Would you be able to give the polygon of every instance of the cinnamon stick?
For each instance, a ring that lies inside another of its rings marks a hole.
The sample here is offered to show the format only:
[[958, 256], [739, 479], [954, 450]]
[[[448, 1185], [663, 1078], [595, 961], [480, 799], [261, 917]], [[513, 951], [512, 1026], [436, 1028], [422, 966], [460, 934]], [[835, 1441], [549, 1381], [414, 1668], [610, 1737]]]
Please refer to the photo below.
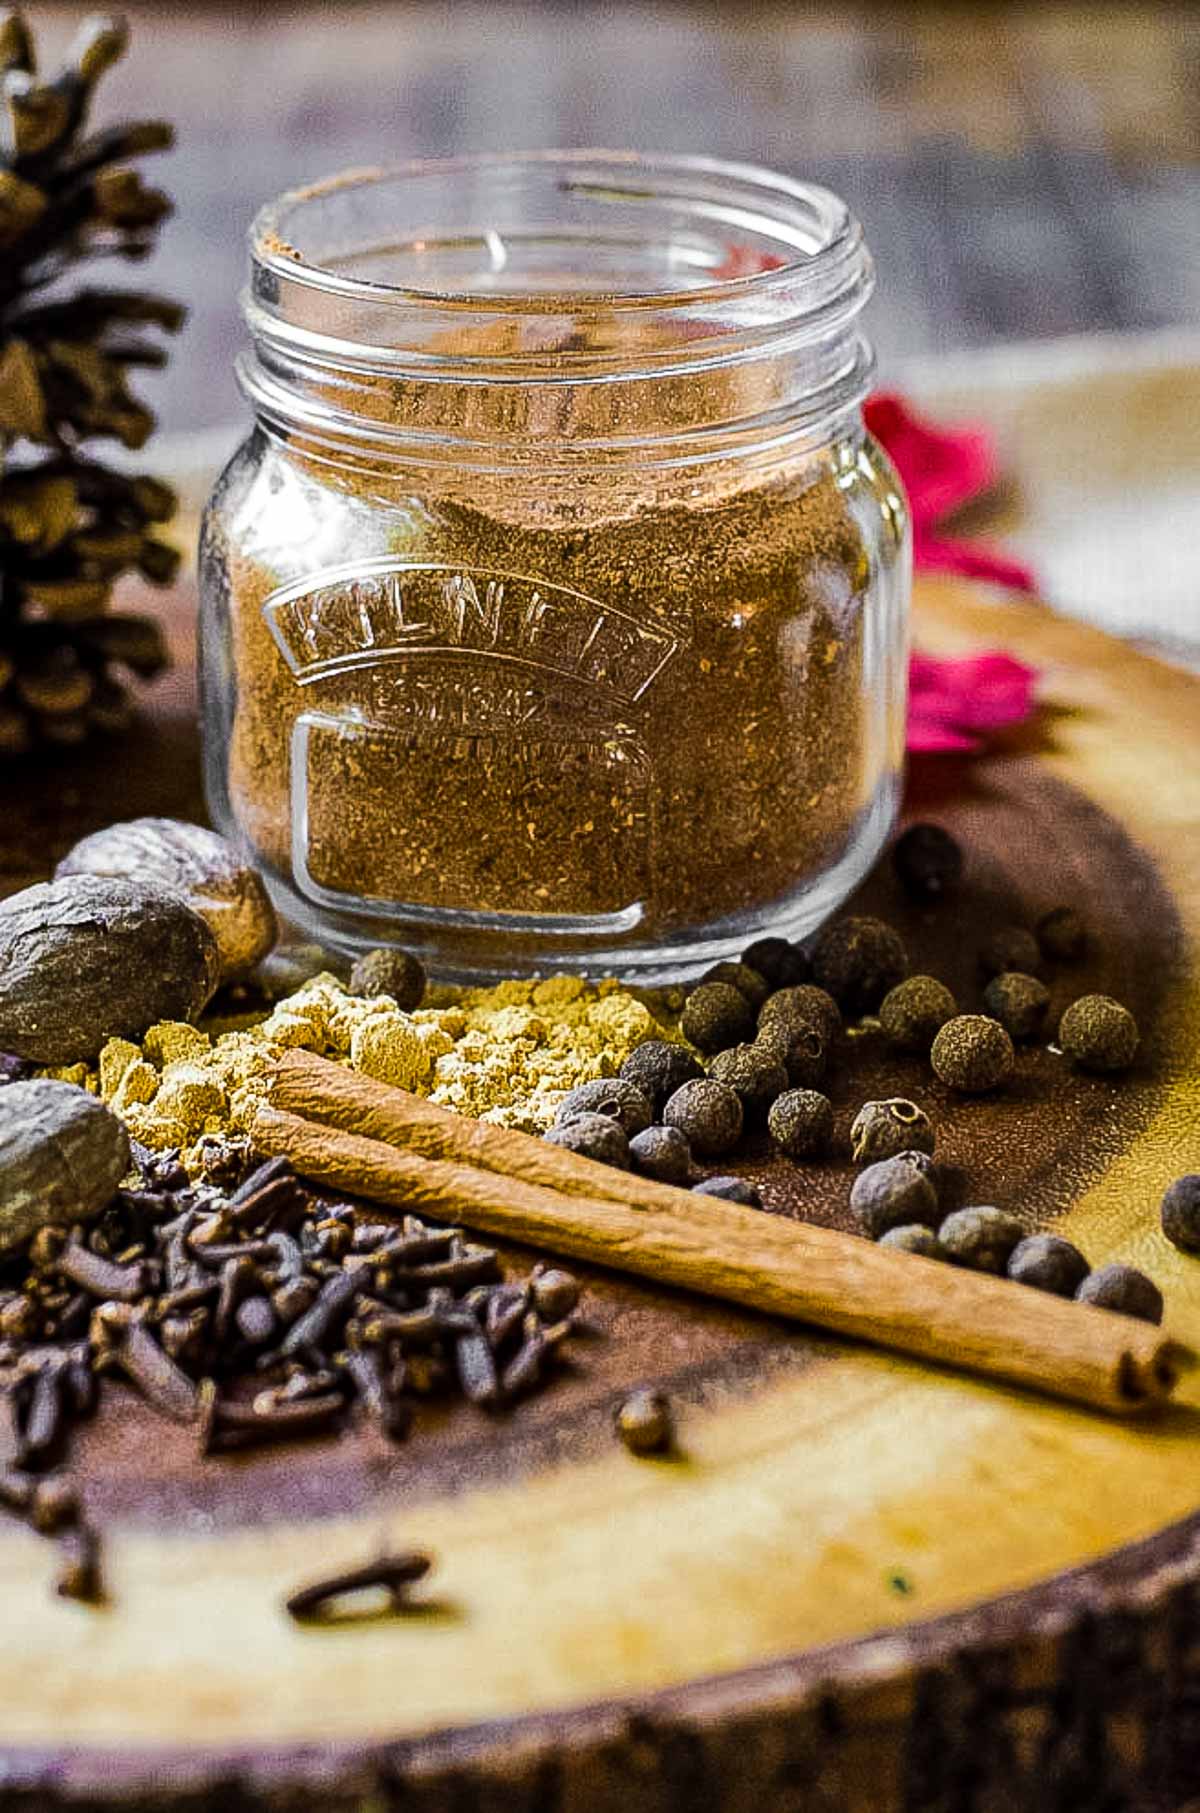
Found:
[[[868, 1241], [615, 1172], [510, 1130], [481, 1126], [307, 1054], [293, 1053], [276, 1068], [270, 1099], [256, 1111], [251, 1132], [262, 1151], [286, 1156], [302, 1176], [366, 1198], [811, 1324], [914, 1356], [974, 1371], [1117, 1413], [1136, 1412], [1169, 1396], [1187, 1354], [1156, 1327], [996, 1279], [873, 1245]], [[437, 1154], [398, 1148], [387, 1140], [326, 1122], [330, 1116], [417, 1140]]]

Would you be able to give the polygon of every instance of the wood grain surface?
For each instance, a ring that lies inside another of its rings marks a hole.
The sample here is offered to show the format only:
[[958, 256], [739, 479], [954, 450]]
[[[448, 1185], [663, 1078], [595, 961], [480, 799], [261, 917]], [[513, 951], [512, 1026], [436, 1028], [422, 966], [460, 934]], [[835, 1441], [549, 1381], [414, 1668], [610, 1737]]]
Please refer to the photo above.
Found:
[[[465, 1409], [426, 1421], [399, 1451], [363, 1435], [265, 1458], [200, 1464], [188, 1432], [163, 1426], [119, 1394], [80, 1449], [87, 1505], [108, 1531], [112, 1606], [98, 1613], [51, 1597], [48, 1550], [18, 1527], [0, 1525], [0, 1595], [11, 1640], [0, 1651], [0, 1810], [33, 1813], [57, 1805], [444, 1813], [596, 1813], [721, 1808], [964, 1810], [1179, 1807], [1200, 1781], [1200, 1384], [1154, 1426], [1126, 1426], [604, 1274], [588, 1277], [590, 1337], [573, 1372], [543, 1398], [498, 1424]], [[937, 1117], [959, 1199], [992, 1200], [1076, 1238], [1094, 1262], [1122, 1257], [1147, 1267], [1167, 1292], [1167, 1326], [1191, 1341], [1200, 1333], [1200, 1267], [1161, 1240], [1154, 1209], [1167, 1181], [1200, 1163], [1195, 1106], [1200, 1013], [1194, 974], [1200, 943], [1200, 683], [1032, 606], [996, 606], [950, 584], [923, 586], [918, 631], [927, 647], [1012, 646], [1044, 668], [1047, 709], [1038, 741], [972, 765], [931, 764], [915, 772], [913, 807], [956, 827], [971, 849], [969, 885], [948, 919], [905, 909], [881, 875], [865, 898], [902, 918], [915, 954], [971, 997], [973, 952], [984, 929], [1069, 897], [1095, 931], [1096, 958], [1055, 992], [1102, 984], [1132, 1001], [1147, 1028], [1146, 1059], [1124, 1084], [1070, 1075], [1051, 1053], [1028, 1056], [1006, 1101], [951, 1103], [914, 1061], [911, 1076], [865, 1045], [838, 1091], [839, 1124], [889, 1076], [923, 1100]], [[5, 886], [42, 872], [69, 838], [121, 812], [198, 809], [189, 672], [160, 686], [153, 714], [131, 743], [0, 777], [0, 838]], [[431, 1548], [440, 1560], [418, 1615], [314, 1633], [290, 1625], [282, 1595], [326, 1565], [360, 1560], [383, 1540]], [[677, 1400], [681, 1455], [639, 1463], [614, 1446], [608, 1419], [624, 1388], [650, 1378]], [[847, 1168], [783, 1166], [760, 1152], [747, 1163], [773, 1211], [843, 1222]], [[188, 635], [182, 596], [170, 620], [178, 643]]]

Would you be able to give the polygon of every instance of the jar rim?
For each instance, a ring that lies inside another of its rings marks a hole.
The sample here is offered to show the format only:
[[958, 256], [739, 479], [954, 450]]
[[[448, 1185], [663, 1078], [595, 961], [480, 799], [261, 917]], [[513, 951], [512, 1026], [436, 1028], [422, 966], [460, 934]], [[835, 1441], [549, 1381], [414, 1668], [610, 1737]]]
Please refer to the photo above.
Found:
[[[350, 302], [413, 307], [423, 304], [451, 313], [486, 308], [492, 315], [555, 316], [584, 307], [617, 313], [666, 312], [744, 301], [764, 303], [787, 295], [796, 305], [804, 292], [818, 308], [840, 270], [852, 288], [862, 267], [869, 290], [870, 268], [859, 223], [845, 202], [829, 188], [751, 163], [694, 155], [594, 148], [550, 149], [498, 153], [482, 152], [347, 170], [284, 192], [259, 210], [249, 230], [250, 249], [256, 271]], [[590, 291], [532, 288], [510, 293], [484, 287], [446, 288], [347, 275], [303, 251], [297, 243], [302, 214], [355, 193], [430, 180], [541, 174], [557, 166], [569, 175], [564, 188], [602, 193], [601, 173], [613, 178], [636, 176], [661, 189], [627, 186], [624, 195], [648, 201], [669, 200], [671, 182], [725, 185], [729, 199], [724, 205], [715, 193], [711, 200], [712, 218], [741, 201], [757, 204], [756, 228], [785, 250], [764, 255], [760, 266], [668, 287]]]

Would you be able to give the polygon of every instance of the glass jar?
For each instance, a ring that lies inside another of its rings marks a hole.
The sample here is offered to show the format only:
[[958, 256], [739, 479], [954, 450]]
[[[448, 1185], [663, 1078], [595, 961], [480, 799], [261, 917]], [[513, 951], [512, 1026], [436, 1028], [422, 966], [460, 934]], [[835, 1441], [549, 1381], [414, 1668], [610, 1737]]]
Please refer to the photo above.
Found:
[[873, 359], [858, 325], [873, 273], [858, 223], [832, 193], [756, 169], [691, 158], [558, 152], [455, 160], [345, 177], [283, 197], [256, 221], [246, 313], [253, 343], [239, 370], [257, 422], [217, 485], [203, 529], [201, 639], [207, 786], [215, 823], [249, 849], [292, 922], [337, 948], [402, 943], [447, 978], [574, 971], [655, 980], [686, 977], [768, 933], [800, 938], [829, 916], [872, 865], [894, 820], [903, 750], [910, 556], [901, 486], [860, 419]]

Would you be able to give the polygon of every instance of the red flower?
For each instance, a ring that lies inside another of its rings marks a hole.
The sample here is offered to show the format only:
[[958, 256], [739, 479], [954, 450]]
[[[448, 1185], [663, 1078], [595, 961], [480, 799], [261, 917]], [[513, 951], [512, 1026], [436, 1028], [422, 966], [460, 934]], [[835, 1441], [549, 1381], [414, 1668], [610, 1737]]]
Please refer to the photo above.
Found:
[[992, 582], [1013, 590], [1032, 592], [1036, 589], [1033, 575], [1027, 566], [988, 548], [937, 534], [938, 521], [995, 483], [997, 469], [993, 441], [984, 428], [936, 429], [920, 421], [899, 396], [880, 392], [867, 401], [863, 412], [869, 430], [888, 452], [904, 483], [911, 509], [915, 566], [919, 570], [951, 571]]
[[911, 659], [907, 742], [910, 752], [976, 751], [989, 734], [1024, 721], [1033, 711], [1037, 672], [1004, 652], [992, 651], [969, 657], [942, 659], [914, 653]]

